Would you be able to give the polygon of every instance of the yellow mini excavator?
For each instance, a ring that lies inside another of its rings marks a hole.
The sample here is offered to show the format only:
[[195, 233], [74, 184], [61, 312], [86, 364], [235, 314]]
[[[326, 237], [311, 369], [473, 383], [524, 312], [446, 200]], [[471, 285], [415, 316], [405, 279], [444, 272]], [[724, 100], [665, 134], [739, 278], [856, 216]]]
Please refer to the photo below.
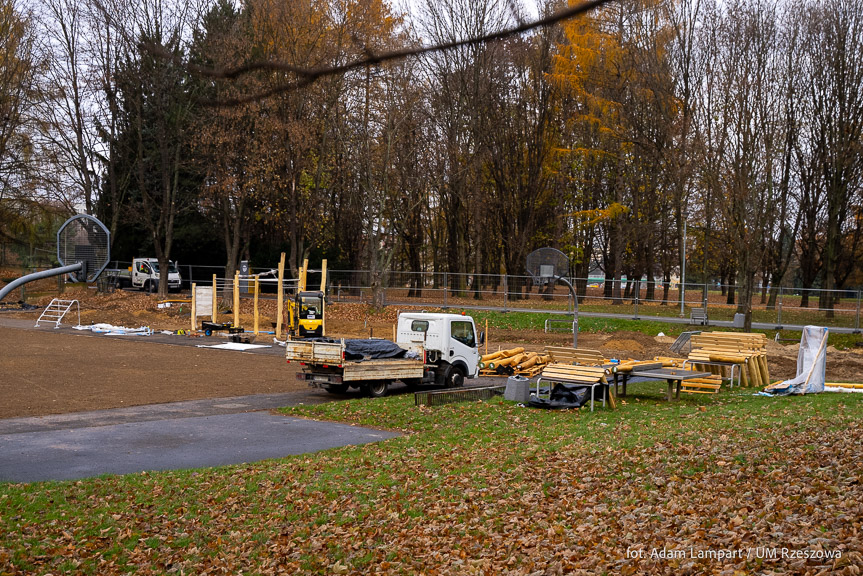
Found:
[[295, 297], [288, 302], [288, 326], [291, 337], [305, 338], [314, 337], [322, 337], [326, 334], [325, 311], [326, 304], [325, 300], [327, 273], [327, 261], [323, 259], [322, 264], [320, 289], [316, 291], [307, 290], [307, 282], [308, 260], [304, 260], [303, 266], [300, 270], [298, 285]]

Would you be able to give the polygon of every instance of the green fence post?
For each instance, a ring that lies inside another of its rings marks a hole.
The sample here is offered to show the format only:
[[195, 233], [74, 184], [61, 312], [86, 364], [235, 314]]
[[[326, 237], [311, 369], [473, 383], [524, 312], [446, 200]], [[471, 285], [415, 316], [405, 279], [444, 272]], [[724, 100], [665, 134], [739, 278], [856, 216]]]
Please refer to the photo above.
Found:
[[855, 332], [858, 333], [860, 332], [861, 295], [861, 290], [857, 290], [857, 304], [856, 309], [855, 328]]
[[777, 329], [782, 329], [782, 305], [783, 287], [781, 285], [779, 289], [777, 305]]
[[503, 291], [504, 297], [503, 308], [503, 312], [507, 312], [508, 302], [508, 279], [505, 273], [502, 278], [503, 282]]

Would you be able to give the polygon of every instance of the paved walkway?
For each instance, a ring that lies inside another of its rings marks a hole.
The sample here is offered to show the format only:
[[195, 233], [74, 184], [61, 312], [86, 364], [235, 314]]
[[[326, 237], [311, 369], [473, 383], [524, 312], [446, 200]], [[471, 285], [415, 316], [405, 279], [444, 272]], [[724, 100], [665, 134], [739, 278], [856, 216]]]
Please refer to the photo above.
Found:
[[362, 444], [395, 437], [396, 433], [334, 423], [287, 417], [272, 413], [268, 409], [298, 403], [291, 393], [184, 402], [40, 417], [0, 420], [0, 481], [23, 482], [76, 479], [107, 474], [127, 474], [150, 470], [169, 470], [229, 465], [318, 451], [340, 446]]

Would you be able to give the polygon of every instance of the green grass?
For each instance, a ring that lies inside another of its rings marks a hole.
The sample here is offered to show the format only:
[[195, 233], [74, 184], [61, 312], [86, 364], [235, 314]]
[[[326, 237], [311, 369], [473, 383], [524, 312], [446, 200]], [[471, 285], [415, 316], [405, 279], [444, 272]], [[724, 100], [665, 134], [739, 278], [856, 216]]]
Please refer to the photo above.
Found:
[[[863, 416], [862, 396], [832, 394], [778, 399], [752, 396], [752, 390], [725, 391], [717, 396], [686, 396], [677, 402], [664, 402], [664, 382], [630, 384], [629, 396], [617, 410], [551, 412], [524, 408], [499, 399], [429, 408], [414, 406], [410, 394], [377, 400], [363, 399], [282, 409], [283, 414], [398, 430], [405, 434], [390, 441], [232, 467], [107, 477], [71, 482], [0, 485], [0, 572], [102, 574], [218, 570], [259, 573], [267, 563], [280, 558], [286, 570], [330, 573], [392, 563], [397, 574], [442, 565], [427, 553], [495, 556], [497, 572], [506, 565], [498, 556], [514, 558], [515, 566], [529, 566], [531, 555], [485, 547], [490, 534], [514, 529], [523, 536], [539, 530], [540, 542], [558, 532], [574, 535], [584, 513], [579, 503], [559, 504], [571, 486], [586, 498], [610, 499], [620, 505], [656, 504], [659, 478], [678, 477], [703, 482], [732, 470], [755, 477], [780, 469], [786, 481], [801, 471], [788, 450], [775, 445], [802, 433], [814, 447], [821, 437], [844, 437]], [[537, 518], [523, 512], [526, 498], [541, 510], [545, 499], [559, 503]], [[819, 459], [818, 451], [804, 450], [793, 457]], [[724, 516], [718, 508], [703, 519], [711, 524]], [[683, 447], [709, 447], [691, 458]], [[715, 488], [720, 495], [730, 489], [726, 477]], [[603, 519], [611, 525], [615, 517], [611, 510]], [[634, 530], [651, 531], [652, 522]], [[593, 494], [592, 487], [609, 487]], [[657, 508], [656, 517], [669, 516]]]

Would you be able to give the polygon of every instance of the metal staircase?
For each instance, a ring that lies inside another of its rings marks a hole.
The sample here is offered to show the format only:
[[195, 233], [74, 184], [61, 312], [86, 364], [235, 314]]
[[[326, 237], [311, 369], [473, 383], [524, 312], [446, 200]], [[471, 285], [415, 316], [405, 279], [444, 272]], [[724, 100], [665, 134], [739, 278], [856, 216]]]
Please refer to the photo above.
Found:
[[55, 329], [59, 327], [63, 318], [69, 311], [73, 305], [77, 308], [78, 318], [78, 324], [80, 327], [80, 308], [78, 300], [63, 300], [54, 298], [44, 310], [37, 321], [35, 327], [39, 327], [39, 323], [43, 321], [55, 323]]

